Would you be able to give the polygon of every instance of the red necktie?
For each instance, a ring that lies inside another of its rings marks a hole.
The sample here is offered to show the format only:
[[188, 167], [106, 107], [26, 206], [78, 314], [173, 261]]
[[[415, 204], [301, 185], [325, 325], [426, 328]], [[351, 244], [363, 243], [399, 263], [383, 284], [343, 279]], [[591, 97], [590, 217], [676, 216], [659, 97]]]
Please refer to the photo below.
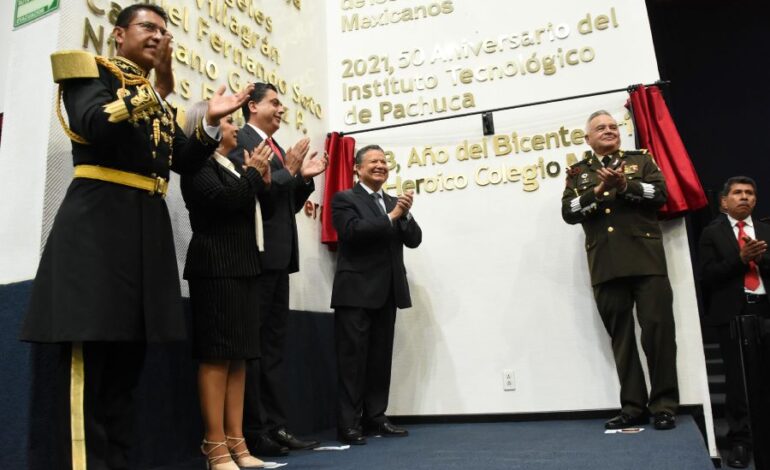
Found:
[[281, 162], [281, 163], [285, 165], [283, 157], [280, 150], [279, 149], [271, 137], [270, 137], [266, 139], [266, 140], [273, 152]]
[[[749, 263], [749, 270], [744, 277], [744, 285], [747, 290], [754, 291], [759, 287], [760, 282], [756, 262], [752, 260]], [[738, 244], [741, 249], [745, 244], [744, 237], [747, 237], [743, 227], [746, 225], [745, 221], [738, 221], [737, 225], [738, 227]]]

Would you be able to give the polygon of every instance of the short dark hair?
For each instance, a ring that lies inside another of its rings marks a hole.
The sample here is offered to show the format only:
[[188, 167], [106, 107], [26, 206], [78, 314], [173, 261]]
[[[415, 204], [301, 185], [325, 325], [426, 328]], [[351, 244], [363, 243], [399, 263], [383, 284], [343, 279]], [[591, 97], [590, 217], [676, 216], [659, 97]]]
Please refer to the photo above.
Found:
[[277, 88], [273, 85], [269, 83], [255, 82], [255, 87], [251, 93], [248, 101], [242, 105], [242, 113], [245, 121], [248, 121], [251, 113], [248, 106], [251, 101], [258, 103], [263, 99], [267, 92], [267, 90], [272, 90], [278, 94]]
[[355, 164], [360, 165], [363, 161], [363, 159], [366, 153], [372, 150], [376, 150], [380, 151], [384, 153], [384, 150], [378, 145], [368, 145], [360, 149], [356, 152], [355, 159]]
[[138, 12], [142, 10], [149, 10], [161, 17], [167, 24], [169, 20], [167, 12], [162, 7], [151, 4], [135, 4], [127, 7], [120, 11], [116, 19], [115, 26], [126, 28], [130, 25], [130, 23]]
[[744, 184], [751, 185], [753, 188], [755, 193], [757, 192], [756, 183], [752, 178], [745, 176], [733, 176], [726, 181], [720, 194], [722, 197], [726, 197], [729, 193], [733, 185], [738, 184]]

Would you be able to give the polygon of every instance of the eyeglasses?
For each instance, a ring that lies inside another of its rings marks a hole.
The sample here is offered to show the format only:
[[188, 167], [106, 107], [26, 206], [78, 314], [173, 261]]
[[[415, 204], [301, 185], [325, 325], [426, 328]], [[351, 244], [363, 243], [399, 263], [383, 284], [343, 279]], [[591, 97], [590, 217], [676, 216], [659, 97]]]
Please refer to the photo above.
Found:
[[139, 26], [147, 32], [153, 34], [153, 35], [159, 32], [164, 37], [168, 32], [168, 30], [162, 27], [161, 27], [154, 23], [150, 22], [140, 22], [136, 23], [129, 24], [130, 27], [134, 25]]

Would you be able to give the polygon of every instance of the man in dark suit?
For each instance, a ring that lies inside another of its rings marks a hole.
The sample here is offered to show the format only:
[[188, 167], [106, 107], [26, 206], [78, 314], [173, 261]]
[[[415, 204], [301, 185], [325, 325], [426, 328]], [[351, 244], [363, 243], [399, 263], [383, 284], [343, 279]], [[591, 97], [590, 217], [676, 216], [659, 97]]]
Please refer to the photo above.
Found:
[[707, 314], [703, 323], [717, 327], [725, 369], [727, 390], [726, 397], [726, 414], [729, 427], [728, 438], [731, 448], [727, 463], [730, 467], [744, 468], [748, 465], [751, 436], [740, 359], [740, 348], [735, 336], [731, 334], [730, 323], [736, 315], [756, 315], [763, 318], [770, 318], [770, 307], [767, 296], [767, 289], [770, 284], [770, 255], [767, 251], [767, 242], [770, 238], [770, 226], [751, 218], [756, 202], [756, 184], [751, 178], [739, 176], [727, 180], [721, 194], [721, 207], [724, 213], [719, 216], [703, 231], [699, 246], [699, 262], [707, 307]]
[[256, 83], [250, 99], [241, 109], [247, 123], [237, 135], [237, 148], [228, 156], [237, 164], [243, 165], [244, 149], [251, 151], [265, 139], [274, 152], [271, 162], [272, 184], [270, 198], [262, 207], [264, 226], [264, 251], [260, 254], [263, 271], [258, 280], [260, 302], [259, 306], [261, 359], [252, 361], [247, 365], [247, 378], [244, 420], [244, 431], [250, 447], [255, 454], [273, 456], [287, 454], [290, 449], [304, 449], [317, 447], [318, 441], [304, 441], [297, 438], [287, 429], [286, 376], [284, 365], [284, 349], [286, 341], [289, 304], [289, 274], [299, 271], [298, 237], [295, 214], [302, 209], [307, 198], [314, 190], [313, 178], [325, 171], [328, 160], [326, 156], [317, 159], [315, 151], [308, 159], [309, 139], [303, 138], [286, 152], [272, 137], [279, 128], [285, 110], [273, 84]]
[[[650, 154], [645, 150], [621, 151], [617, 123], [607, 111], [600, 110], [590, 115], [586, 128], [586, 140], [593, 151], [586, 152], [583, 160], [570, 167], [562, 200], [562, 217], [569, 224], [581, 223], [586, 236], [586, 250], [593, 289], [600, 316], [610, 337], [620, 385], [621, 413], [604, 424], [607, 429], [619, 429], [648, 423], [647, 409], [653, 414], [655, 429], [674, 429], [679, 399], [676, 366], [676, 349], [672, 291], [667, 275], [667, 269], [657, 211], [666, 202], [667, 194], [663, 176]], [[651, 384], [649, 396], [637, 349], [633, 309], [635, 304], [641, 331], [641, 342], [646, 354]]]
[[338, 440], [352, 444], [366, 444], [363, 433], [397, 437], [406, 436], [407, 431], [390, 423], [385, 414], [388, 404], [396, 308], [407, 308], [412, 305], [403, 260], [403, 247], [416, 248], [422, 241], [422, 231], [409, 212], [413, 201], [412, 192], [407, 193], [396, 198], [384, 193], [382, 187], [388, 177], [388, 167], [383, 150], [379, 146], [371, 145], [358, 150], [354, 164], [360, 181], [353, 189], [335, 194], [332, 201], [332, 219], [339, 236], [337, 264], [333, 285], [331, 305], [335, 310], [335, 335], [338, 375]]

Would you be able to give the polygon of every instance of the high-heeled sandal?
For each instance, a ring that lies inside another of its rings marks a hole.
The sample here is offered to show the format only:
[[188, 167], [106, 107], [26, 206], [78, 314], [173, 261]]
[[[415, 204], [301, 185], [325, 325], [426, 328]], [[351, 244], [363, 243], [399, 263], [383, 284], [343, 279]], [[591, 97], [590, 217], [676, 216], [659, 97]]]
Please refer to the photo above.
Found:
[[[200, 447], [201, 451], [205, 456], [207, 460], [207, 470], [240, 470], [238, 465], [233, 461], [226, 441], [218, 442], [212, 441], [208, 441], [204, 438]], [[221, 447], [225, 447], [228, 451], [228, 453], [211, 457], [211, 453]], [[207, 452], [205, 448], [208, 445], [212, 447]], [[227, 458], [227, 461], [219, 462], [219, 461]]]
[[[226, 436], [227, 446], [233, 461], [241, 468], [263, 468], [265, 463], [261, 460], [251, 455], [250, 452], [245, 444], [245, 438], [241, 437], [239, 438]], [[238, 452], [234, 449], [242, 444], [244, 444], [245, 450]], [[234, 444], [230, 445], [231, 441], [234, 441]]]

